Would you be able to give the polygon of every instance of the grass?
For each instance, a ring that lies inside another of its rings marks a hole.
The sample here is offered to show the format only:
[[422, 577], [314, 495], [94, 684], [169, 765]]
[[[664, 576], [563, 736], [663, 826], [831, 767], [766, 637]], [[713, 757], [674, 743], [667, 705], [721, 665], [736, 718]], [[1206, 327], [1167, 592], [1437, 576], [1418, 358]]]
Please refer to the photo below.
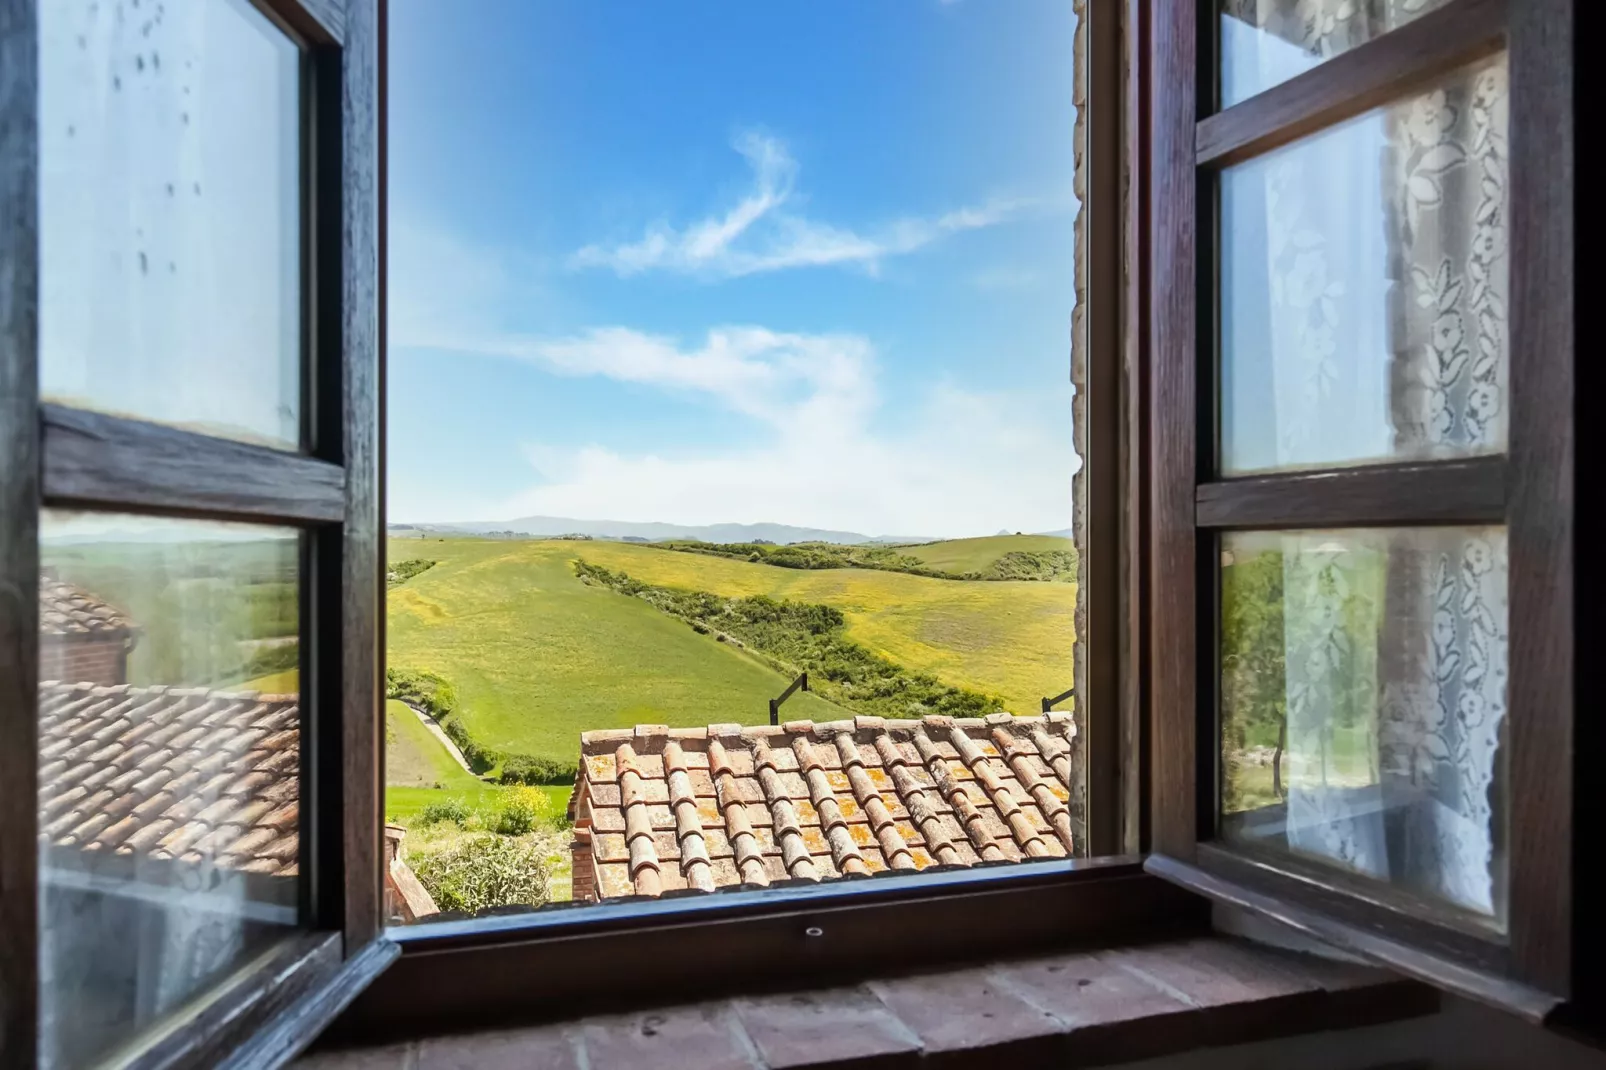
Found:
[[928, 567], [956, 574], [984, 572], [1006, 553], [1039, 553], [1071, 550], [1074, 546], [1071, 540], [1056, 536], [1040, 535], [1011, 535], [949, 540], [930, 544], [897, 547], [899, 553], [918, 558]]
[[[629, 544], [598, 542], [578, 545], [572, 552], [593, 563], [620, 570], [645, 583], [710, 591], [728, 597], [758, 595], [830, 604], [847, 616], [846, 636], [910, 669], [929, 671], [946, 683], [1000, 696], [1008, 711], [1025, 714], [1038, 710], [1041, 697], [1059, 694], [1071, 686], [1076, 585], [1019, 581], [974, 582], [926, 578], [902, 573], [853, 569], [810, 571], [781, 568]], [[991, 550], [996, 555], [1028, 548], [999, 539]]]
[[[697, 633], [639, 600], [580, 583], [573, 570], [574, 557], [601, 544], [580, 542], [451, 539], [430, 543], [429, 554], [440, 563], [389, 593], [388, 662], [393, 667], [435, 671], [453, 683], [462, 721], [476, 740], [491, 748], [575, 761], [581, 731], [656, 723], [692, 728], [716, 722], [766, 723], [768, 702], [790, 682], [752, 657]], [[845, 713], [811, 694], [797, 694], [786, 704], [787, 715], [825, 720]], [[654, 551], [696, 566], [737, 564], [703, 556]], [[398, 557], [416, 555], [415, 540], [400, 540], [392, 545]]]
[[412, 710], [399, 700], [387, 700], [386, 707], [386, 779], [389, 785], [426, 788], [438, 786], [447, 789], [477, 791], [485, 782], [462, 768], [446, 748], [435, 738]]
[[[653, 723], [691, 728], [717, 722], [765, 723], [768, 703], [789, 681], [754, 658], [694, 631], [642, 601], [578, 582], [572, 563], [579, 556], [652, 584], [711, 591], [726, 596], [762, 595], [835, 605], [847, 616], [847, 637], [909, 668], [929, 671], [946, 683], [999, 695], [1012, 712], [1032, 713], [1043, 695], [1057, 694], [1071, 685], [1075, 585], [1026, 582], [965, 582], [862, 569], [796, 570], [625, 543], [459, 539], [430, 540], [428, 554], [440, 563], [389, 594], [389, 665], [438, 672], [453, 682], [466, 726], [486, 746], [573, 761], [580, 731]], [[824, 720], [845, 716], [847, 712], [807, 692], [790, 698], [783, 716]], [[391, 545], [396, 559], [417, 557], [419, 540], [401, 539]], [[995, 539], [995, 555], [1023, 548]]]

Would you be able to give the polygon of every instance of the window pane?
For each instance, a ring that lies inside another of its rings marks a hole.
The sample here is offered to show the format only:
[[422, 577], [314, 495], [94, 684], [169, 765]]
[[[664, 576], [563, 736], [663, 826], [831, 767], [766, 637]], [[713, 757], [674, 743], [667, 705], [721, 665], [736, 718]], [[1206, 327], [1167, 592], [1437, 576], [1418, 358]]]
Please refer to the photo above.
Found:
[[1270, 846], [1497, 920], [1504, 916], [1504, 810], [1498, 801], [1507, 682], [1507, 542], [1501, 527], [1230, 533], [1222, 537], [1221, 717], [1223, 728], [1223, 833], [1227, 839]]
[[202, 0], [142, 6], [89, 0], [55, 0], [40, 4], [41, 284], [40, 337], [42, 394], [50, 399], [290, 448], [300, 444], [300, 302], [298, 50], [246, 0]]
[[1221, 173], [1222, 405], [1221, 467], [1224, 473], [1499, 453], [1506, 445], [1507, 338], [1506, 184], [1507, 74], [1504, 55], [1453, 74], [1440, 86]]
[[1221, 77], [1221, 106], [1236, 104], [1446, 4], [1449, 0], [1222, 0], [1220, 23]]
[[42, 523], [40, 741], [41, 958], [42, 1046], [49, 1067], [79, 1067], [98, 1060], [268, 947], [298, 922], [299, 815], [298, 536], [291, 530], [173, 520], [46, 512]]

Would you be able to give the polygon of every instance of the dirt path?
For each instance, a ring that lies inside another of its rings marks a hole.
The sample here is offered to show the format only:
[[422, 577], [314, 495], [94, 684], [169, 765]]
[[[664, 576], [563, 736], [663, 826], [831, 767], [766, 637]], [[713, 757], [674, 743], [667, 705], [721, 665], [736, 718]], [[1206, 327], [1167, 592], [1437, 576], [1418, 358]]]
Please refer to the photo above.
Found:
[[462, 768], [471, 775], [478, 776], [472, 769], [460, 749], [434, 718], [424, 710], [404, 699], [400, 700], [411, 709], [426, 728], [447, 750]]

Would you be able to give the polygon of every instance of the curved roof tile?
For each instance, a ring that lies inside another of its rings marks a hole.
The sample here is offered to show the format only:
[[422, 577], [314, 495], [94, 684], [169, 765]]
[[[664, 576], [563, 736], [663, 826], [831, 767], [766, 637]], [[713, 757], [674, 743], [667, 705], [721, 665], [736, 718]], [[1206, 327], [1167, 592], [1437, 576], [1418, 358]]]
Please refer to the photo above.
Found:
[[1068, 715], [966, 719], [798, 721], [776, 726], [713, 725], [689, 730], [652, 726], [584, 733], [574, 805], [576, 867], [593, 866], [590, 884], [596, 898], [707, 891], [737, 885], [762, 886], [789, 880], [819, 881], [905, 870], [1067, 856], [1072, 850], [1069, 789], [1074, 727]]

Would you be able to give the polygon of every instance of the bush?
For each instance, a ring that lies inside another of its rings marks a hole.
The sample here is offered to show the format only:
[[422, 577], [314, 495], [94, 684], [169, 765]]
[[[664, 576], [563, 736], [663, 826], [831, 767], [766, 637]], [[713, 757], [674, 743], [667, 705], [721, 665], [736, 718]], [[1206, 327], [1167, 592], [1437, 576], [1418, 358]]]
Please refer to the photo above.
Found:
[[251, 655], [237, 671], [238, 676], [245, 679], [251, 679], [298, 668], [300, 659], [299, 642], [289, 642], [262, 647]]
[[535, 829], [539, 816], [535, 808], [524, 800], [514, 800], [501, 808], [497, 813], [492, 829], [496, 833], [503, 836], [521, 836], [527, 834]]
[[548, 874], [546, 861], [539, 846], [524, 840], [491, 834], [481, 834], [435, 853], [409, 859], [414, 872], [441, 910], [473, 912], [505, 905], [543, 905], [548, 899]]
[[422, 708], [437, 720], [443, 720], [456, 709], [455, 691], [449, 681], [434, 672], [386, 668], [386, 692], [387, 698], [400, 700]]
[[452, 798], [428, 803], [419, 814], [418, 824], [425, 825], [447, 822], [462, 825], [469, 819], [470, 811], [461, 799]]
[[513, 754], [504, 757], [500, 777], [501, 783], [533, 785], [550, 784], [560, 785], [573, 783], [578, 769], [574, 763], [522, 754]]
[[549, 815], [550, 803], [545, 793], [534, 787], [516, 787], [503, 790], [501, 806], [481, 822], [484, 826], [504, 836], [522, 836], [545, 824]]
[[437, 562], [433, 560], [412, 559], [391, 564], [387, 570], [387, 589], [392, 589], [406, 582], [410, 579], [434, 566]]

